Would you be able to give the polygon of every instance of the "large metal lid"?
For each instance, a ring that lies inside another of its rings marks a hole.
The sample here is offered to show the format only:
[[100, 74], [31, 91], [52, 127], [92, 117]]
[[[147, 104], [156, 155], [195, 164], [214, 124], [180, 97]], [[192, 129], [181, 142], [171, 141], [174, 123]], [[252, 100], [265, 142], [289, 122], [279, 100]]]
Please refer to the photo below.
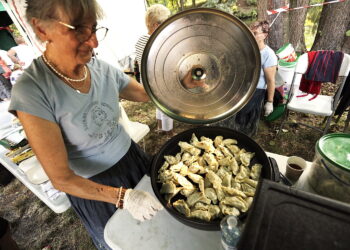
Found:
[[[206, 124], [221, 120], [237, 112], [250, 100], [257, 86], [261, 68], [260, 57], [260, 51], [253, 35], [245, 24], [230, 14], [218, 10], [205, 8], [199, 8], [181, 12], [173, 16], [160, 25], [158, 29], [152, 34], [144, 50], [141, 66], [142, 80], [148, 94], [157, 107], [169, 116], [176, 120], [189, 123]], [[194, 78], [204, 78], [208, 88], [187, 89], [182, 85], [181, 81], [189, 70]]]

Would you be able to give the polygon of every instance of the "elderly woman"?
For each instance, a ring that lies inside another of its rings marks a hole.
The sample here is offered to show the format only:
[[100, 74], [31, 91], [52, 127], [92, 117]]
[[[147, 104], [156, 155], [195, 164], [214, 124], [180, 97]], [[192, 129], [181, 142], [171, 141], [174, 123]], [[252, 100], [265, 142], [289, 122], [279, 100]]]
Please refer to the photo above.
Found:
[[264, 115], [267, 116], [273, 111], [273, 102], [275, 87], [275, 78], [277, 62], [277, 58], [274, 52], [265, 42], [269, 32], [269, 23], [266, 21], [257, 21], [252, 24], [250, 28], [254, 35], [260, 51], [261, 59], [261, 68], [260, 75], [256, 91], [250, 101], [234, 116], [216, 124], [228, 127], [242, 132], [250, 136], [254, 136], [257, 132], [262, 105], [266, 94], [267, 100], [264, 106]]
[[42, 56], [34, 60], [19, 79], [13, 89], [9, 110], [17, 115], [23, 125], [31, 146], [55, 188], [66, 193], [75, 211], [82, 221], [98, 248], [109, 248], [104, 240], [103, 231], [106, 223], [117, 208], [125, 209], [135, 218], [139, 220], [151, 219], [162, 206], [148, 193], [132, 189], [144, 175], [149, 165], [149, 158], [130, 138], [121, 125], [117, 123], [119, 115], [118, 103], [119, 98], [146, 103], [149, 99], [142, 85], [107, 63], [92, 58], [93, 50], [106, 35], [108, 29], [97, 26], [97, 20], [103, 15], [95, 0], [70, 0], [60, 1], [32, 0], [27, 2], [26, 16], [38, 38], [46, 44], [46, 49]]
[[[145, 47], [149, 39], [150, 35], [157, 29], [159, 25], [167, 19], [171, 14], [170, 10], [161, 4], [155, 4], [147, 9], [145, 17], [145, 22], [147, 27], [148, 33], [140, 37], [137, 42], [135, 46], [136, 52], [136, 59], [139, 66], [143, 66], [141, 64], [142, 55]], [[162, 112], [158, 108], [156, 109], [157, 129], [159, 131], [163, 131], [170, 136], [174, 135], [173, 134], [173, 120]]]

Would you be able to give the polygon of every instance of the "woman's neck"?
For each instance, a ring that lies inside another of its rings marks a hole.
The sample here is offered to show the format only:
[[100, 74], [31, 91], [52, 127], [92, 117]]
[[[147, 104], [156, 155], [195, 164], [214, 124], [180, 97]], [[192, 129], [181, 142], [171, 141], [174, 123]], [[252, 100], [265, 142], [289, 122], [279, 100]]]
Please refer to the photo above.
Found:
[[264, 41], [260, 41], [259, 40], [258, 45], [260, 51], [264, 49], [266, 46], [265, 42]]
[[50, 64], [56, 68], [59, 72], [68, 77], [75, 78], [77, 78], [81, 77], [83, 71], [84, 65], [82, 64], [76, 64], [75, 62], [71, 60], [72, 61], [66, 60], [68, 61], [63, 62], [59, 59], [63, 57], [58, 55], [57, 55], [53, 52], [47, 49], [44, 53], [46, 58], [50, 63]]

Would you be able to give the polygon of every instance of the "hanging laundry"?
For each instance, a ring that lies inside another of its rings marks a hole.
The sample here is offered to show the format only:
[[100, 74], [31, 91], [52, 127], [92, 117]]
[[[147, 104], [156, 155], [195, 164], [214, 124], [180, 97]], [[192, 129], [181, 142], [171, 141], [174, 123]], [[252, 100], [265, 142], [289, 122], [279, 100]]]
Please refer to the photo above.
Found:
[[307, 93], [307, 94], [296, 96], [299, 97], [303, 97], [309, 94], [314, 94], [310, 101], [317, 97], [318, 94], [320, 94], [322, 82], [330, 82], [335, 83], [337, 79], [341, 65], [344, 56], [343, 52], [333, 51], [312, 51], [308, 53], [308, 68], [306, 72], [302, 77], [299, 88], [301, 91]]

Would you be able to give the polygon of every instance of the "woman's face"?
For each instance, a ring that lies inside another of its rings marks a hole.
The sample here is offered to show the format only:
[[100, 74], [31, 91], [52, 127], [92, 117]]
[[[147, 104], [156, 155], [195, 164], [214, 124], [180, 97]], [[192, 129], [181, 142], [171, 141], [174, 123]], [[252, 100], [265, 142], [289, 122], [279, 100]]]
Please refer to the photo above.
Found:
[[64, 63], [85, 64], [90, 61], [94, 48], [98, 47], [98, 42], [94, 33], [86, 40], [82, 42], [80, 31], [85, 30], [91, 31], [96, 25], [96, 21], [85, 21], [77, 25], [73, 25], [66, 21], [69, 18], [62, 18], [61, 22], [71, 25], [75, 27], [75, 29], [68, 28], [57, 21], [53, 21], [50, 28], [50, 31], [48, 31], [50, 42], [48, 45], [48, 51], [57, 63]]
[[267, 33], [263, 33], [262, 28], [263, 27], [258, 27], [252, 30], [252, 31], [257, 42], [260, 43], [258, 42], [263, 42], [266, 38], [267, 37]]

